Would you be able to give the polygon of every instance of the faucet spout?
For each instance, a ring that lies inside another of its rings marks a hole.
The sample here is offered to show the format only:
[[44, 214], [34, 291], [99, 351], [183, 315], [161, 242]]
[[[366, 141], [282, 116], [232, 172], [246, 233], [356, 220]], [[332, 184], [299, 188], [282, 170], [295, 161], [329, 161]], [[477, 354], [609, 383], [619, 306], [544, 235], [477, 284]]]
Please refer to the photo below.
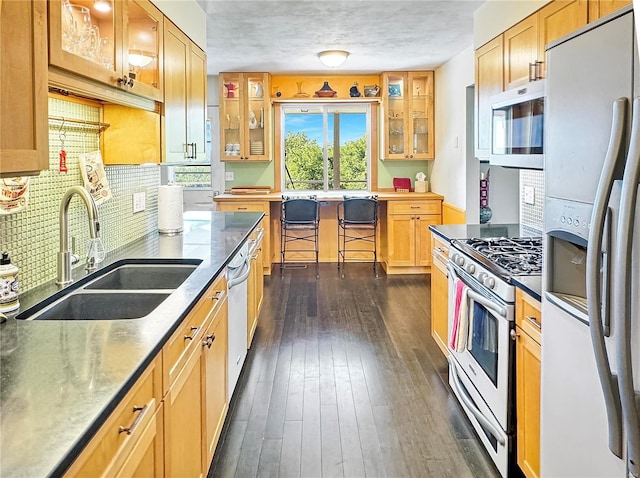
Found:
[[65, 285], [72, 282], [71, 275], [71, 260], [72, 252], [69, 247], [68, 213], [70, 202], [74, 195], [78, 195], [86, 205], [90, 238], [95, 239], [99, 237], [99, 231], [100, 227], [98, 219], [98, 213], [96, 205], [93, 199], [83, 186], [72, 186], [66, 191], [61, 200], [59, 221], [60, 229], [60, 248], [57, 258], [57, 277], [56, 284]]

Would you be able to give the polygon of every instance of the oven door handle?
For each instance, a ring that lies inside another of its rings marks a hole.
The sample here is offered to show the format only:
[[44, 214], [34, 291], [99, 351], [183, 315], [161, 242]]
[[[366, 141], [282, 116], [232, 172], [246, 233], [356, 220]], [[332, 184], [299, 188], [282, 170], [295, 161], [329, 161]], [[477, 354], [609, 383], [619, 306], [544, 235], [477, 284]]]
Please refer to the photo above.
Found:
[[461, 384], [457, 375], [456, 367], [453, 361], [453, 359], [450, 354], [447, 358], [451, 367], [450, 375], [452, 379], [451, 384], [457, 396], [486, 430], [494, 436], [497, 441], [501, 446], [505, 446], [506, 442], [503, 431], [499, 429], [485, 417], [472, 401], [464, 392]]
[[[495, 312], [501, 316], [506, 318], [507, 314], [507, 310], [506, 308], [495, 303], [470, 288], [467, 292], [468, 297], [484, 306], [485, 307]], [[461, 280], [460, 278], [451, 264], [447, 264], [447, 269], [453, 278]]]

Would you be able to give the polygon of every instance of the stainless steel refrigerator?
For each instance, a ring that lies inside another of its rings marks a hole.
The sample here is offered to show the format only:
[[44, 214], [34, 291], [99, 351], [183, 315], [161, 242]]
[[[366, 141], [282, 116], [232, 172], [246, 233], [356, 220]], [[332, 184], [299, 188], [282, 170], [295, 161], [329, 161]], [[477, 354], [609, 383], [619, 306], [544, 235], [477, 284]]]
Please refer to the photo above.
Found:
[[545, 260], [543, 272], [541, 422], [541, 476], [546, 477], [616, 477], [639, 476], [640, 470], [640, 237], [640, 205], [637, 200], [640, 169], [640, 100], [633, 100], [640, 92], [640, 79], [631, 7], [602, 19], [547, 47], [545, 186]]

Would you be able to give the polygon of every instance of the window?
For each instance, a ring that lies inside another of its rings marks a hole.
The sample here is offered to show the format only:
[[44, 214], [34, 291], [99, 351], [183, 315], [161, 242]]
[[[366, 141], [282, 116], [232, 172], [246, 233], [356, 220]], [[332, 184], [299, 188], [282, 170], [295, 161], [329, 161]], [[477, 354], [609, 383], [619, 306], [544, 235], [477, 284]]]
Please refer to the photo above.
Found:
[[283, 105], [281, 118], [284, 137], [281, 141], [282, 154], [281, 173], [283, 191], [304, 190], [330, 191], [335, 190], [370, 190], [371, 124], [371, 106], [367, 104], [358, 105], [334, 104], [313, 104], [311, 105]]
[[184, 188], [195, 189], [201, 189], [203, 188], [212, 189], [211, 179], [212, 181], [211, 166], [175, 166], [170, 168], [174, 171], [169, 174], [170, 180], [176, 184], [182, 185]]

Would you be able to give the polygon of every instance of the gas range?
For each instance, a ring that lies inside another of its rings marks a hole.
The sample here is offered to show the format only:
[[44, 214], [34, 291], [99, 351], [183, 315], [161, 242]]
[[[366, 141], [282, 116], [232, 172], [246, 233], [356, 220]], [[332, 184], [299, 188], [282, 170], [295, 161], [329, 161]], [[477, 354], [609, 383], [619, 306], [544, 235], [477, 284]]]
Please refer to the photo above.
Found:
[[515, 299], [515, 291], [510, 279], [515, 276], [525, 276], [540, 275], [542, 267], [542, 237], [508, 238], [475, 238], [460, 240], [452, 240], [452, 249], [450, 253], [450, 260], [457, 269], [463, 273], [474, 278], [478, 283], [498, 296], [505, 302], [512, 303]]

